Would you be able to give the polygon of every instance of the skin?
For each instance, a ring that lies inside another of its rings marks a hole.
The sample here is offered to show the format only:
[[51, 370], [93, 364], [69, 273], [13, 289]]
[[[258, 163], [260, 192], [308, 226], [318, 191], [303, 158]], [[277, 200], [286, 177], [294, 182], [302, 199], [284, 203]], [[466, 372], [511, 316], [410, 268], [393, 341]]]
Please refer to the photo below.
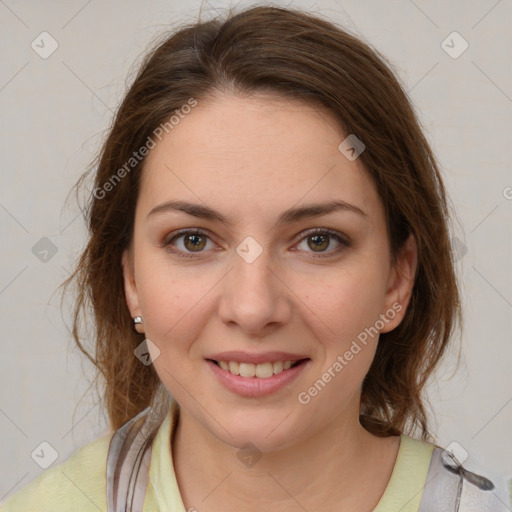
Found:
[[[308, 390], [349, 347], [357, 336], [398, 303], [403, 307], [380, 331], [392, 331], [402, 320], [410, 298], [417, 261], [415, 239], [410, 237], [394, 265], [391, 258], [383, 203], [360, 159], [349, 161], [337, 148], [345, 136], [330, 113], [303, 102], [260, 94], [248, 97], [221, 92], [199, 104], [151, 151], [145, 162], [136, 210], [132, 245], [122, 257], [127, 304], [132, 316], [143, 317], [145, 336], [158, 346], [160, 354], [153, 363], [161, 380], [180, 405], [181, 413], [172, 449], [175, 471], [186, 509], [262, 511], [266, 506], [279, 511], [306, 510], [373, 510], [389, 482], [399, 447], [399, 436], [380, 438], [369, 433], [359, 424], [360, 388], [375, 355], [377, 335], [305, 406], [296, 399], [299, 393]], [[259, 352], [276, 350], [306, 354], [310, 360], [294, 382], [270, 396], [258, 398], [241, 397], [224, 388], [205, 361], [206, 356], [228, 350]], [[303, 219], [288, 225], [277, 225], [277, 217], [286, 209], [340, 199], [363, 210], [365, 215], [346, 210]], [[172, 199], [207, 205], [232, 219], [232, 225], [171, 210], [147, 216], [152, 209]], [[201, 228], [207, 237], [199, 253], [183, 235], [170, 246], [193, 258], [181, 258], [163, 245], [179, 228]], [[312, 228], [330, 228], [351, 241], [347, 248], [329, 236], [319, 250], [304, 231]], [[264, 251], [250, 264], [236, 253], [236, 248], [248, 235], [254, 238]], [[263, 457], [249, 468], [236, 455], [250, 441]]]

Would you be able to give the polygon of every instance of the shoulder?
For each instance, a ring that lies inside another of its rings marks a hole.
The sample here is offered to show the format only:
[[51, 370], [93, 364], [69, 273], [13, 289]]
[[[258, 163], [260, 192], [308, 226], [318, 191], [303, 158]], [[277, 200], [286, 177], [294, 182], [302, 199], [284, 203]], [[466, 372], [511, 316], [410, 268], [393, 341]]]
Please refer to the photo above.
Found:
[[78, 449], [64, 462], [46, 470], [31, 482], [8, 498], [0, 507], [0, 512], [19, 512], [23, 511], [54, 512], [67, 512], [71, 510], [79, 512], [106, 511], [106, 462], [110, 441], [113, 434], [107, 434]]
[[452, 451], [434, 446], [427, 476], [422, 493], [420, 512], [432, 510], [447, 511], [453, 511], [457, 510], [461, 512], [477, 510], [481, 512], [503, 512], [510, 511], [510, 505], [508, 493], [503, 479], [491, 476], [478, 468], [471, 467], [471, 470], [460, 462]]
[[465, 463], [461, 464], [451, 451], [431, 443], [402, 434], [400, 447], [395, 465], [388, 487], [374, 512], [387, 512], [399, 510], [403, 512], [475, 512], [510, 512], [509, 498], [504, 480], [497, 477], [492, 477], [486, 472]]

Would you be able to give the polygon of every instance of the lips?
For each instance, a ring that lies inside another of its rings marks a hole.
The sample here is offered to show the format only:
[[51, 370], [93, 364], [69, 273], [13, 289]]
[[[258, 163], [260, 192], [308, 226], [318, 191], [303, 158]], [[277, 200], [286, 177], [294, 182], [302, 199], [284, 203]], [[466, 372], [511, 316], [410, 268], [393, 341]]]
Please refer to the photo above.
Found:
[[207, 357], [206, 362], [222, 385], [232, 392], [247, 397], [262, 397], [276, 392], [289, 385], [309, 366], [310, 358], [303, 354], [279, 352], [269, 352], [260, 354], [241, 352], [224, 352]]

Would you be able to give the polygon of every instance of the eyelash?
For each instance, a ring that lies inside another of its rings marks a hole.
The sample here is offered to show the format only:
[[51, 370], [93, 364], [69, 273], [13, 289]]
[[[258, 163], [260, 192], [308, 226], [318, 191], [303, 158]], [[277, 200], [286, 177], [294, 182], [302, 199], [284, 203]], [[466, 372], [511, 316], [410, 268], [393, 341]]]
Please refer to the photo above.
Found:
[[[343, 237], [336, 231], [326, 228], [315, 228], [305, 232], [301, 239], [296, 243], [298, 244], [309, 237], [319, 234], [326, 234], [330, 236], [340, 243], [339, 247], [333, 250], [316, 254], [313, 252], [310, 258], [326, 258], [338, 253], [347, 248], [351, 247], [351, 244], [349, 240]], [[199, 229], [185, 229], [177, 232], [170, 238], [166, 240], [162, 243], [162, 247], [177, 255], [178, 257], [191, 259], [192, 258], [199, 258], [191, 253], [184, 253], [183, 251], [173, 248], [172, 243], [185, 235], [196, 235], [203, 236], [211, 240], [207, 233]], [[199, 251], [198, 255], [203, 251]]]

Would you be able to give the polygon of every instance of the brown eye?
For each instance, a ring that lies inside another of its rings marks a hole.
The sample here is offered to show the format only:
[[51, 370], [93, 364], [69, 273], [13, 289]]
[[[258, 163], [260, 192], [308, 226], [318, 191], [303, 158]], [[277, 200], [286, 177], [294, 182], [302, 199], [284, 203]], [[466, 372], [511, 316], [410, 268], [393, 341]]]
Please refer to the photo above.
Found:
[[193, 258], [195, 253], [200, 254], [214, 247], [215, 245], [208, 235], [201, 231], [188, 229], [179, 232], [162, 243], [162, 247], [178, 256], [186, 258]]
[[317, 228], [305, 233], [305, 234], [297, 246], [299, 250], [308, 253], [317, 253], [310, 256], [314, 258], [334, 256], [346, 249], [352, 246], [350, 240], [345, 238], [342, 234], [332, 230], [324, 228], [324, 229]]
[[186, 249], [193, 252], [201, 251], [205, 247], [206, 243], [206, 237], [199, 234], [189, 234], [184, 236], [184, 240], [183, 242]]
[[329, 241], [330, 235], [319, 234], [321, 235], [314, 235], [307, 237], [308, 242], [308, 246], [315, 251], [324, 251], [329, 245]]

